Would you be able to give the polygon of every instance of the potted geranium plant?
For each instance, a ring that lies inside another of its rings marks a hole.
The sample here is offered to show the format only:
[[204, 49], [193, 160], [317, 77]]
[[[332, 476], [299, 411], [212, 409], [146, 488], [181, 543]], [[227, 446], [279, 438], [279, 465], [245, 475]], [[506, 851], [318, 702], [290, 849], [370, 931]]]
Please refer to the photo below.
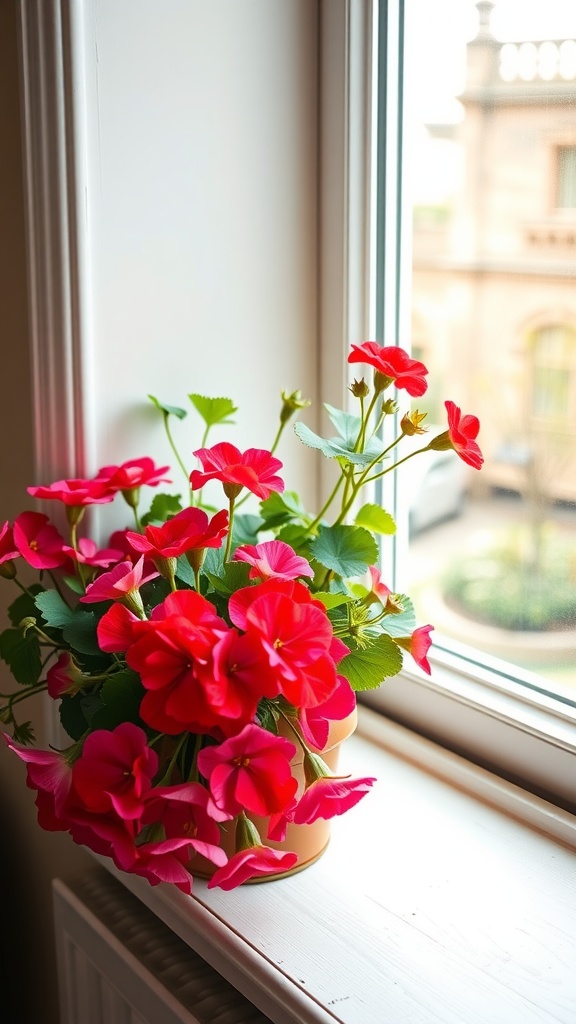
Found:
[[[396, 439], [385, 446], [380, 429], [385, 418], [397, 414], [397, 402], [386, 394], [393, 387], [419, 397], [426, 391], [427, 368], [399, 348], [368, 342], [352, 348], [348, 362], [373, 367], [373, 383], [355, 379], [350, 388], [359, 405], [356, 414], [326, 407], [337, 434], [323, 439], [301, 422], [294, 424], [298, 438], [338, 464], [338, 480], [319, 513], [309, 515], [295, 492], [286, 491], [276, 450], [286, 423], [307, 403], [298, 393], [283, 394], [278, 433], [272, 448], [240, 451], [227, 440], [207, 446], [211, 428], [228, 423], [235, 408], [229, 399], [188, 396], [205, 424], [202, 446], [193, 453], [198, 465], [190, 471], [173, 442], [170, 420], [187, 414], [150, 396], [163, 418], [177, 461], [186, 474], [186, 495], [158, 493], [143, 514], [142, 489], [171, 482], [170, 470], [146, 457], [103, 468], [91, 479], [70, 479], [27, 489], [34, 498], [65, 508], [69, 536], [64, 536], [42, 511], [25, 511], [0, 527], [0, 574], [19, 591], [9, 608], [11, 626], [0, 635], [0, 652], [18, 687], [3, 697], [0, 718], [13, 735], [4, 734], [9, 747], [26, 763], [28, 785], [37, 791], [38, 822], [44, 829], [68, 831], [76, 842], [155, 883], [167, 881], [190, 893], [194, 865], [208, 865], [209, 885], [228, 889], [248, 879], [291, 871], [300, 865], [296, 851], [281, 847], [287, 831], [341, 814], [365, 796], [375, 779], [339, 777], [323, 756], [334, 724], [354, 714], [357, 690], [375, 687], [400, 670], [405, 651], [428, 673], [431, 625], [417, 626], [409, 597], [391, 591], [378, 570], [377, 534], [394, 532], [393, 518], [376, 504], [359, 500], [365, 487], [403, 462], [429, 450], [453, 448], [466, 463], [481, 468], [477, 419], [447, 401], [448, 429], [402, 456], [402, 438], [425, 433], [423, 412], [405, 412]], [[62, 749], [36, 750], [32, 724], [21, 717], [22, 701], [43, 691], [59, 703], [62, 725], [71, 741]], [[82, 532], [85, 513], [92, 505], [110, 503], [120, 493], [134, 514], [131, 527], [113, 534], [104, 549]], [[27, 586], [18, 573], [22, 562], [39, 572], [38, 582]], [[206, 485], [217, 486], [224, 499], [216, 508], [206, 503]], [[258, 514], [240, 511], [250, 494], [259, 499]]]

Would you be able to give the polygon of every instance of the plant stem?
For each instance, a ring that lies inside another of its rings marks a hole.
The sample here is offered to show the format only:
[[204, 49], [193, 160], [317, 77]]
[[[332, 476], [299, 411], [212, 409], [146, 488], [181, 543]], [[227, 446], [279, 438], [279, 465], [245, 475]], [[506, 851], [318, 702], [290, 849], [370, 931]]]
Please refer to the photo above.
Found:
[[169, 414], [164, 413], [164, 423], [166, 435], [177, 462], [181, 469], [186, 479], [190, 491], [190, 495], [192, 495], [192, 491], [191, 491], [188, 471], [180, 455], [173, 439], [169, 424]]

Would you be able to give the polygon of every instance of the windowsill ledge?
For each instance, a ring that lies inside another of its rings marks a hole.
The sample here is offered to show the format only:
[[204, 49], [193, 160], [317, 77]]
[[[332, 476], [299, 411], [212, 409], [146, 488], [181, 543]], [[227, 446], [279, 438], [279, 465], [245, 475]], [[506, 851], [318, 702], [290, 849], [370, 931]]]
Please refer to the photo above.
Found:
[[167, 887], [152, 888], [139, 878], [117, 874], [118, 878], [189, 945], [277, 1024], [402, 1024], [409, 1020], [447, 1024], [532, 1024], [576, 1019], [576, 818], [525, 793], [362, 708], [358, 733], [344, 746], [342, 770], [378, 776], [374, 789], [356, 808], [332, 823], [332, 843], [317, 864], [283, 881], [242, 887], [226, 894], [195, 879], [193, 899]]

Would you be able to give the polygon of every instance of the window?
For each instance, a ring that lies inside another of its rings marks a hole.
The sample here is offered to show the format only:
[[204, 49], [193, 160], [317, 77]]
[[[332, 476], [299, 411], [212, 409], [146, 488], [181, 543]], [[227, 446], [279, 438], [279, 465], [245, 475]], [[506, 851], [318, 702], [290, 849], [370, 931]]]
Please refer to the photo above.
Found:
[[559, 146], [557, 152], [557, 187], [556, 206], [559, 208], [568, 208], [572, 209], [576, 208], [576, 146], [571, 145], [569, 146]]
[[[509, 5], [510, 22], [493, 5], [407, 0], [404, 4], [380, 3], [380, 102], [387, 105], [380, 123], [377, 230], [380, 234], [376, 323], [378, 335], [405, 345], [412, 319], [418, 353], [424, 353], [432, 376], [442, 379], [442, 395], [480, 417], [486, 463], [482, 474], [464, 470], [454, 455], [452, 480], [449, 464], [432, 466], [419, 482], [420, 494], [382, 494], [384, 505], [396, 501], [400, 524], [395, 546], [383, 549], [386, 565], [397, 570], [397, 585], [417, 594], [418, 618], [436, 625], [435, 657], [431, 681], [407, 670], [373, 699], [393, 716], [557, 800], [575, 806], [576, 708], [576, 585], [567, 568], [576, 558], [576, 474], [568, 432], [558, 444], [558, 424], [567, 429], [573, 403], [573, 333], [553, 316], [558, 307], [575, 315], [573, 271], [567, 254], [544, 266], [526, 247], [524, 230], [546, 193], [548, 138], [562, 126], [576, 97], [575, 84], [555, 90], [541, 66], [536, 64], [528, 98], [526, 75], [503, 75], [502, 46], [548, 28], [531, 26], [524, 5]], [[436, 420], [444, 408], [434, 393], [429, 415]], [[566, 146], [562, 174], [567, 182], [573, 165]], [[542, 325], [528, 334], [524, 325], [538, 316]], [[410, 514], [411, 537], [403, 523]], [[400, 97], [395, 111], [390, 96]]]
[[564, 325], [555, 324], [536, 329], [530, 338], [529, 349], [532, 365], [532, 380], [531, 413], [533, 418], [568, 430], [576, 431], [576, 331]]

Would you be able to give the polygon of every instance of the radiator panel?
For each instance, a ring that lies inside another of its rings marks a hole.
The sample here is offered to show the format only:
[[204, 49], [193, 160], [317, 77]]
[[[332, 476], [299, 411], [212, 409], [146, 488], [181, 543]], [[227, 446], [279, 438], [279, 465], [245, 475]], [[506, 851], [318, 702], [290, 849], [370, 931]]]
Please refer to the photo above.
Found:
[[54, 881], [54, 906], [62, 1024], [219, 1024], [271, 1024], [270, 1019], [254, 1006], [120, 884], [105, 871], [96, 871], [70, 886], [59, 880]]

